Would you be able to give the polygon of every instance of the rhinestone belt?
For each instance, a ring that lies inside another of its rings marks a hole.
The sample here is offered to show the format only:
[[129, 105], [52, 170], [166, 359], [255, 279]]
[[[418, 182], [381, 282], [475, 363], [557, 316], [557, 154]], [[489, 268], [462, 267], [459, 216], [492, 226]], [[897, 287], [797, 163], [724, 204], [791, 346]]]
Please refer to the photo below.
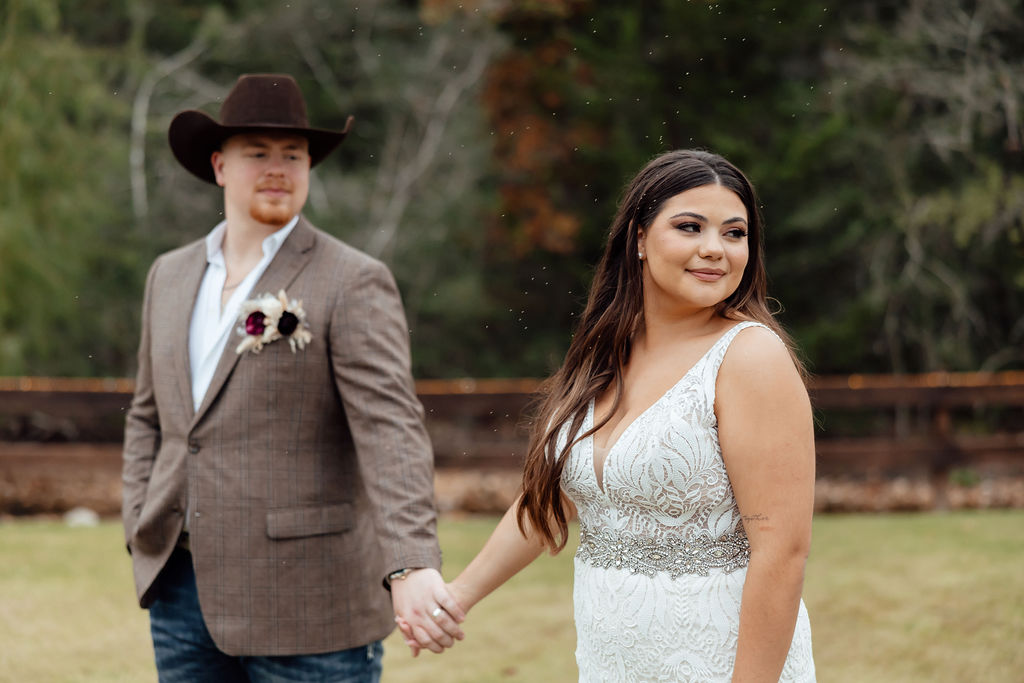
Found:
[[657, 572], [668, 572], [673, 580], [684, 574], [708, 576], [710, 569], [722, 569], [726, 574], [747, 566], [750, 554], [748, 538], [742, 533], [733, 533], [714, 538], [709, 534], [701, 534], [689, 539], [672, 537], [659, 541], [642, 538], [633, 538], [606, 531], [594, 532], [583, 527], [576, 557], [596, 567], [604, 568], [629, 569], [632, 573], [652, 576]]

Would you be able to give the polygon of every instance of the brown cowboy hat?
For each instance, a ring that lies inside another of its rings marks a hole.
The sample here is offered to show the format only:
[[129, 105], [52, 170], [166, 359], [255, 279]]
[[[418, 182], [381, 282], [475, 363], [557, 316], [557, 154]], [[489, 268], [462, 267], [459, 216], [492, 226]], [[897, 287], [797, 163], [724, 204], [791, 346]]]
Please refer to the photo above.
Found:
[[304, 98], [295, 79], [288, 74], [245, 74], [240, 77], [225, 99], [220, 110], [220, 123], [197, 109], [179, 112], [171, 122], [168, 133], [170, 146], [177, 160], [190, 172], [204, 181], [217, 184], [211, 162], [211, 156], [229, 136], [256, 130], [270, 130], [298, 134], [308, 138], [311, 167], [320, 162], [344, 139], [351, 127], [353, 117], [349, 116], [342, 132], [309, 128]]

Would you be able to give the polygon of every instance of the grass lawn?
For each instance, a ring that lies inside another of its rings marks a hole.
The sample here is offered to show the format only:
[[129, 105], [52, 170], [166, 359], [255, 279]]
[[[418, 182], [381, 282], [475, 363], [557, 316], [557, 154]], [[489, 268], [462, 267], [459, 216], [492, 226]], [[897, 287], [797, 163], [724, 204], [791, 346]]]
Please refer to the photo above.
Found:
[[[804, 595], [811, 617], [819, 681], [828, 682], [1014, 682], [1024, 680], [1024, 511], [990, 511], [935, 514], [818, 517]], [[112, 521], [95, 528], [68, 528], [53, 520], [0, 521], [0, 681], [71, 682], [156, 681], [146, 615], [135, 607], [128, 556], [122, 550], [120, 527]], [[414, 661], [398, 637], [386, 642], [385, 683], [523, 681], [575, 681], [570, 550], [557, 558], [543, 557], [476, 608], [465, 625], [467, 640], [441, 657], [427, 652]], [[443, 518], [440, 529], [448, 576], [454, 575], [479, 547], [497, 522], [496, 518]]]

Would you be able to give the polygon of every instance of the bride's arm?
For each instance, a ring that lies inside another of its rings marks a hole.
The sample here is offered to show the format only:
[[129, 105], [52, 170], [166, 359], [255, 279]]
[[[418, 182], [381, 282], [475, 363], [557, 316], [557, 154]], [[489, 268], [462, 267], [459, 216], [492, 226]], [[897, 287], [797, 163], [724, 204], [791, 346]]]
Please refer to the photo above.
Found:
[[[521, 496], [510, 506], [481, 550], [461, 573], [447, 587], [462, 609], [467, 612], [477, 603], [535, 560], [546, 547], [539, 534], [534, 532], [528, 518], [524, 518], [525, 535], [518, 527], [517, 514], [521, 500]], [[568, 520], [575, 519], [576, 509], [568, 498], [563, 498]], [[410, 639], [404, 623], [398, 622], [415, 657], [418, 649]]]
[[791, 645], [801, 597], [805, 566], [810, 544], [814, 488], [814, 449], [811, 410], [807, 392], [783, 344], [767, 331], [754, 328], [737, 335], [719, 372], [716, 406], [723, 457], [750, 544], [751, 553], [742, 595], [739, 635], [732, 682], [778, 681]]
[[[539, 534], [534, 533], [528, 517], [524, 517], [525, 536], [519, 529], [516, 518], [521, 496], [509, 508], [479, 553], [448, 587], [461, 607], [466, 611], [536, 559], [545, 548]], [[575, 508], [568, 499], [562, 499], [570, 520], [575, 518]]]

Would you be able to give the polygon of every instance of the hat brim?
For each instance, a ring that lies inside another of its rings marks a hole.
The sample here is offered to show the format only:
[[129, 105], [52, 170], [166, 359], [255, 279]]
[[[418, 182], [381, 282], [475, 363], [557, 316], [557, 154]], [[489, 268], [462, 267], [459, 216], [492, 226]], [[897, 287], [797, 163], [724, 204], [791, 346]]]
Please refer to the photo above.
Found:
[[249, 126], [223, 126], [203, 112], [196, 110], [187, 110], [176, 115], [170, 124], [168, 138], [173, 154], [182, 166], [198, 178], [212, 184], [217, 184], [211, 161], [211, 154], [220, 148], [224, 140], [234, 135], [264, 130], [300, 135], [308, 139], [311, 168], [315, 166], [332, 152], [346, 136], [354, 119], [349, 115], [344, 131], [337, 131], [264, 124]]

